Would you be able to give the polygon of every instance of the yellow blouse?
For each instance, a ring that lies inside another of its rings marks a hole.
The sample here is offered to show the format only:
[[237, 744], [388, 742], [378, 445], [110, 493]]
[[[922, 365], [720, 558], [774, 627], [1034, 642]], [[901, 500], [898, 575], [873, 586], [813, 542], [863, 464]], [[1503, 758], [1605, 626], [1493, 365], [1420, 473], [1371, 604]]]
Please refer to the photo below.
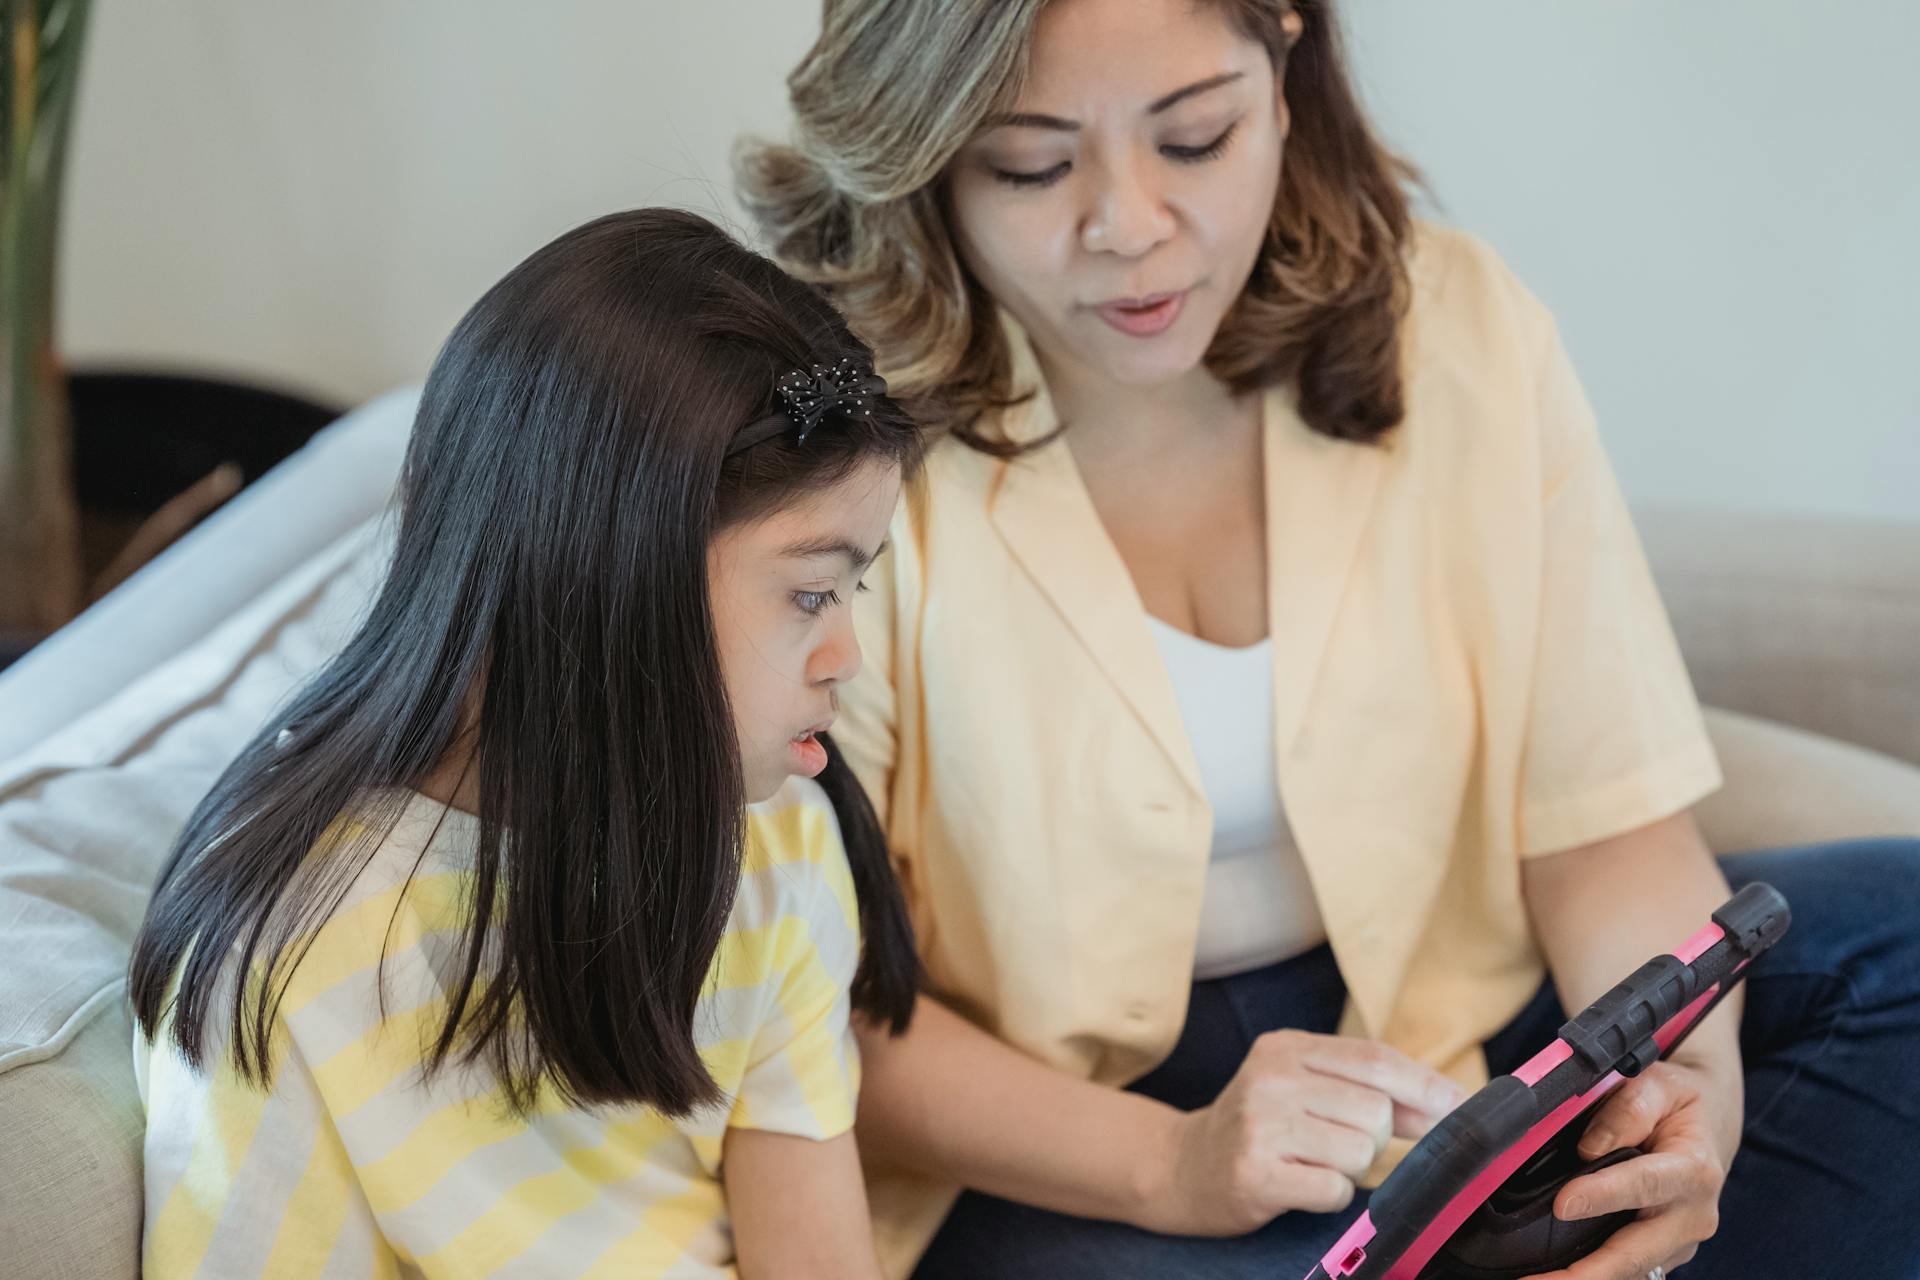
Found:
[[[1546, 972], [1521, 900], [1520, 860], [1615, 835], [1689, 807], [1721, 780], [1694, 695], [1587, 403], [1548, 313], [1477, 239], [1423, 226], [1409, 260], [1412, 295], [1403, 335], [1406, 418], [1382, 448], [1340, 442], [1309, 432], [1285, 389], [1264, 396], [1265, 501], [1278, 786], [1350, 994], [1342, 1032], [1381, 1038], [1471, 1087], [1487, 1078], [1481, 1043], [1520, 1010]], [[952, 1008], [1061, 1071], [1117, 1086], [1139, 1077], [1169, 1053], [1184, 1022], [1212, 820], [1172, 688], [1135, 589], [1061, 440], [1009, 464], [943, 440], [907, 497], [857, 615], [868, 667], [844, 692], [836, 734], [884, 819], [934, 989]], [[883, 1259], [893, 1275], [909, 1272], [951, 1203], [955, 1188], [887, 1174], [870, 1184]], [[1027, 402], [1002, 417], [1007, 436], [1033, 440], [1057, 421], [1025, 335], [1006, 320]]]

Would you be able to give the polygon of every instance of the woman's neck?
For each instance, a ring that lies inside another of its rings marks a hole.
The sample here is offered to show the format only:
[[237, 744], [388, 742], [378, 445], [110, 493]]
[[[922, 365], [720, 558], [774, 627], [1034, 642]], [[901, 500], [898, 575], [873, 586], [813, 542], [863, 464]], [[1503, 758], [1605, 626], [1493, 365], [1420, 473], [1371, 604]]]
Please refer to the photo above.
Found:
[[1035, 353], [1059, 422], [1071, 425], [1067, 437], [1077, 460], [1136, 460], [1190, 443], [1242, 432], [1258, 423], [1258, 397], [1237, 394], [1202, 365], [1157, 386], [1138, 386], [1119, 383], [1067, 360], [1054, 360], [1038, 349]]

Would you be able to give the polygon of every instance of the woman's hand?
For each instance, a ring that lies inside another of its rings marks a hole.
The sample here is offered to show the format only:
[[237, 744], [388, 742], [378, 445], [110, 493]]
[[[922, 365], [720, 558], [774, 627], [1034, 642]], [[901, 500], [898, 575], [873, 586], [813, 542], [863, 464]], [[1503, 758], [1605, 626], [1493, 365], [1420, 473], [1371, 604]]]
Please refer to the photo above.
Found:
[[1640, 1146], [1647, 1154], [1570, 1182], [1555, 1199], [1556, 1217], [1581, 1220], [1623, 1210], [1640, 1210], [1639, 1219], [1620, 1230], [1599, 1249], [1571, 1267], [1534, 1280], [1644, 1280], [1658, 1267], [1670, 1272], [1693, 1258], [1699, 1244], [1717, 1228], [1719, 1198], [1743, 1127], [1740, 1077], [1682, 1061], [1665, 1061], [1624, 1083], [1597, 1110], [1578, 1148], [1582, 1157], [1593, 1159], [1624, 1146]]
[[1353, 1197], [1356, 1183], [1393, 1136], [1419, 1137], [1468, 1095], [1459, 1085], [1383, 1043], [1283, 1029], [1260, 1037], [1221, 1096], [1203, 1110], [1178, 1115], [1172, 1124], [1143, 1227], [1168, 1234], [1231, 1235], [1252, 1231], [1289, 1209], [1328, 1213], [1345, 1207]]

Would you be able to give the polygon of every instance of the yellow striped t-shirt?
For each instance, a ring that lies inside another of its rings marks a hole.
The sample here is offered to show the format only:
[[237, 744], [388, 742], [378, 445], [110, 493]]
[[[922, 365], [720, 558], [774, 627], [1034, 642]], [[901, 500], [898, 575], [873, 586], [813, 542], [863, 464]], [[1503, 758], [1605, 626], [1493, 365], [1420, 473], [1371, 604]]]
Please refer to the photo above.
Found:
[[[462, 953], [462, 903], [478, 826], [472, 817], [416, 794], [295, 971], [276, 1023], [273, 1087], [264, 1093], [235, 1076], [224, 1033], [210, 1036], [206, 1072], [191, 1070], [163, 1035], [157, 1049], [136, 1035], [135, 1063], [146, 1111], [144, 1271], [153, 1280], [185, 1275], [731, 1277], [732, 1244], [719, 1169], [725, 1128], [741, 1126], [827, 1139], [851, 1129], [859, 1067], [849, 1028], [848, 989], [860, 952], [856, 903], [834, 813], [816, 783], [792, 778], [774, 798], [750, 809], [742, 886], [696, 1014], [695, 1040], [726, 1101], [678, 1122], [645, 1107], [580, 1108], [543, 1093], [531, 1116], [511, 1114], [485, 1065], [449, 1065], [427, 1085], [420, 1080], [421, 1050], [441, 1021]], [[384, 949], [385, 1017], [375, 979]]]

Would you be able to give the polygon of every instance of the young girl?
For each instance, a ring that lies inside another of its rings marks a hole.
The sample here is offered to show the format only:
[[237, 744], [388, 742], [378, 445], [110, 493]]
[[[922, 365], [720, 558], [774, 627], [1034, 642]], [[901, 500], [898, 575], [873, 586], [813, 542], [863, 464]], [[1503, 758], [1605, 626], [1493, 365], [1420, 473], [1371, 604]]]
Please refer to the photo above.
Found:
[[846, 607], [919, 458], [917, 434], [839, 317], [816, 296], [698, 216], [648, 209], [590, 223], [540, 250], [489, 291], [456, 328], [428, 378], [404, 470], [396, 549], [387, 583], [352, 642], [235, 761], [192, 818], [165, 867], [130, 966], [147, 1131], [145, 1274], [655, 1276], [878, 1275], [851, 1131], [858, 1076], [849, 1012], [903, 1030], [918, 982], [913, 946], [874, 815], [823, 734], [860, 659]]

